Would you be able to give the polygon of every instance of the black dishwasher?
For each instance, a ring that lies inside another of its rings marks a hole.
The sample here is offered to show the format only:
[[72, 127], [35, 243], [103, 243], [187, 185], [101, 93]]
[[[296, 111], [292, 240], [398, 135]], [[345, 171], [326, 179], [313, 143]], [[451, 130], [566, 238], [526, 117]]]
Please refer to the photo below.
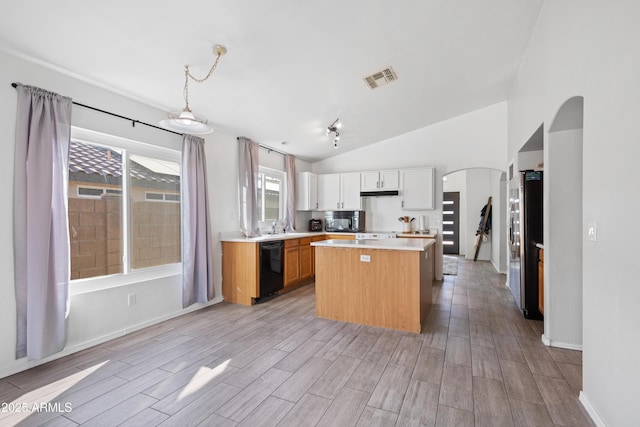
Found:
[[261, 242], [259, 246], [260, 250], [260, 298], [256, 299], [256, 303], [262, 302], [278, 291], [283, 288], [284, 278], [284, 240], [275, 241]]

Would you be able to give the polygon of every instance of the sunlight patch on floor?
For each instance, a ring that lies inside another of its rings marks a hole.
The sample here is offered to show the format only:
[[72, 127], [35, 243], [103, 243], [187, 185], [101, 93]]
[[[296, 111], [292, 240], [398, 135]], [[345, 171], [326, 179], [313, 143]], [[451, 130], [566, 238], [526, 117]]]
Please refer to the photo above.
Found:
[[224, 373], [231, 359], [229, 359], [213, 368], [203, 367], [205, 366], [200, 367], [189, 383], [184, 387], [178, 396], [178, 401], [183, 399], [196, 392], [213, 380]]

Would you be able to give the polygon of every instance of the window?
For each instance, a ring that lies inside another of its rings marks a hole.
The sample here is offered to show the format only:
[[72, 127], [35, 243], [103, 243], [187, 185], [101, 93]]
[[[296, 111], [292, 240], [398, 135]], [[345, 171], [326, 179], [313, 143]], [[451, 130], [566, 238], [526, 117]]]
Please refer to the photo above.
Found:
[[77, 186], [77, 196], [80, 197], [99, 199], [106, 194], [122, 194], [121, 190], [114, 189], [101, 187], [93, 187]]
[[69, 223], [71, 250], [71, 279], [92, 278], [117, 274], [128, 274], [136, 270], [181, 262], [180, 175], [180, 152], [100, 134], [73, 129], [69, 157]]
[[258, 219], [263, 226], [269, 226], [276, 220], [282, 219], [285, 205], [285, 174], [284, 172], [260, 166], [258, 178], [258, 203]]
[[181, 202], [180, 201], [180, 194], [164, 193], [151, 192], [147, 192], [145, 195], [146, 200], [155, 201]]

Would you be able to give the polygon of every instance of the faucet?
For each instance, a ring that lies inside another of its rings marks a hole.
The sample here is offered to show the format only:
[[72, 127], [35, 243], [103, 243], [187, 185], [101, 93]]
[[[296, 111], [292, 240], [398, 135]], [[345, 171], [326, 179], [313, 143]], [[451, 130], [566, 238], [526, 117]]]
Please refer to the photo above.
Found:
[[276, 234], [276, 228], [278, 220], [277, 222], [277, 220], [273, 222], [272, 227], [272, 234]]

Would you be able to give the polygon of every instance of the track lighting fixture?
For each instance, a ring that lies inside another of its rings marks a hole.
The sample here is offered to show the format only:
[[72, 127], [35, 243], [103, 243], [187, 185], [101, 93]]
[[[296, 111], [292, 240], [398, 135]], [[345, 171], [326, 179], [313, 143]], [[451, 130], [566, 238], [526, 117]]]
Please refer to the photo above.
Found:
[[196, 78], [190, 72], [187, 64], [184, 71], [185, 81], [183, 89], [183, 95], [185, 102], [185, 106], [182, 111], [170, 112], [167, 114], [168, 118], [159, 122], [160, 126], [178, 132], [188, 134], [207, 134], [213, 132], [213, 128], [208, 125], [208, 120], [203, 116], [194, 114], [189, 107], [189, 87], [188, 89], [189, 78], [199, 83], [206, 81], [217, 67], [220, 57], [227, 52], [226, 48], [220, 45], [216, 45], [214, 51], [216, 58], [214, 63], [205, 77], [201, 79]]
[[333, 141], [335, 150], [336, 149], [338, 148], [338, 142], [340, 138], [340, 134], [338, 130], [342, 127], [338, 117], [332, 124], [327, 127], [326, 134], [327, 136], [331, 136], [331, 134], [334, 134]]

